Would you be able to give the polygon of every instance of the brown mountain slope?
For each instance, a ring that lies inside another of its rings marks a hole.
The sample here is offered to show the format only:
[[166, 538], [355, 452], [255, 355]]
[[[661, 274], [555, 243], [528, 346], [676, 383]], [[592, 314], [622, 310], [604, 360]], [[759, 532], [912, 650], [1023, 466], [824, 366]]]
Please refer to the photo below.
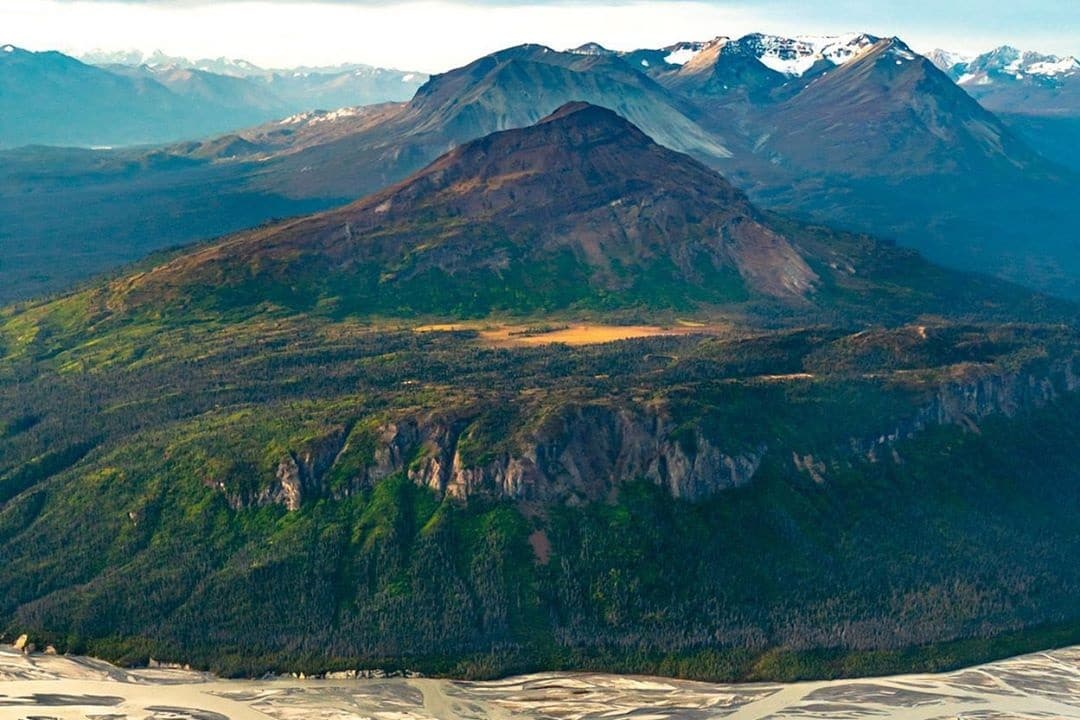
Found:
[[752, 295], [801, 301], [812, 291], [818, 277], [787, 239], [767, 226], [742, 193], [694, 159], [663, 147], [611, 111], [582, 103], [570, 103], [530, 128], [496, 133], [457, 148], [402, 183], [339, 210], [243, 234], [185, 256], [121, 283], [127, 303], [187, 296], [193, 286], [231, 304], [244, 296], [315, 297], [329, 292], [351, 307], [373, 303], [376, 309], [389, 310], [388, 297], [413, 309], [447, 309], [422, 298], [434, 286], [453, 296], [455, 307], [465, 298], [505, 289], [510, 298], [477, 309], [513, 309], [521, 302], [549, 308], [604, 298], [615, 305], [662, 289], [674, 301], [728, 301]]
[[895, 38], [882, 40], [854, 60], [811, 79], [803, 91], [762, 114], [762, 135], [770, 135], [759, 144], [759, 153], [793, 167], [861, 176], [915, 175], [985, 171], [1000, 167], [1035, 172], [1045, 169], [1045, 162], [1015, 137], [998, 119], [981, 107], [957, 87], [927, 59], [912, 52]]
[[356, 196], [380, 189], [410, 174], [457, 145], [496, 131], [529, 126], [568, 102], [582, 101], [614, 110], [663, 145], [705, 160], [730, 156], [722, 136], [704, 130], [690, 116], [696, 109], [616, 57], [579, 55], [557, 52], [539, 45], [522, 45], [486, 55], [467, 65], [431, 78], [408, 104], [382, 123], [283, 159], [255, 181], [267, 190], [293, 196]]
[[910, 320], [923, 313], [1020, 318], [1031, 312], [1063, 317], [1038, 297], [1007, 284], [955, 274], [929, 265], [916, 255], [863, 237], [840, 234], [765, 216], [721, 176], [690, 157], [663, 147], [610, 110], [573, 102], [532, 127], [499, 132], [460, 146], [403, 182], [337, 210], [249, 231], [187, 253], [98, 289], [103, 304], [114, 310], [181, 308], [246, 314], [269, 308], [347, 315], [473, 317], [499, 313], [524, 314], [555, 311], [666, 311], [749, 314], [770, 322], [781, 318], [868, 322]]

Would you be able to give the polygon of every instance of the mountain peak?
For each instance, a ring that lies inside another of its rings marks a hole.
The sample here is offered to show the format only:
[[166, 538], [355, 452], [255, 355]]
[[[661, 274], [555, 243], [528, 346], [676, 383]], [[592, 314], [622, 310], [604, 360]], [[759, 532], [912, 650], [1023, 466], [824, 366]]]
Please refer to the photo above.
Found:
[[613, 55], [618, 54], [596, 42], [589, 42], [568, 51], [568, 52], [576, 54], [587, 55]]
[[[401, 183], [332, 212], [245, 233], [177, 259], [142, 276], [123, 289], [119, 307], [182, 300], [209, 287], [211, 305], [235, 304], [237, 298], [283, 297], [312, 299], [332, 292], [335, 306], [354, 312], [462, 312], [470, 314], [595, 305], [626, 308], [642, 302], [683, 307], [697, 303], [721, 304], [753, 297], [805, 305], [819, 278], [786, 237], [770, 227], [744, 196], [719, 175], [689, 156], [662, 147], [613, 111], [583, 102], [570, 102], [533, 126], [497, 132], [461, 145]], [[417, 286], [438, 287], [430, 301], [415, 294]]]
[[534, 43], [524, 43], [492, 52], [487, 57], [492, 58], [498, 61], [505, 61], [513, 59], [528, 59], [558, 52], [545, 45]]
[[[1071, 56], [1060, 56], [1019, 49], [1010, 45], [1003, 45], [989, 51], [954, 64], [946, 70], [959, 84], [970, 90], [989, 86], [1012, 85], [1055, 87], [1080, 75], [1080, 61]], [[942, 63], [935, 59], [935, 64], [942, 68]]]
[[612, 123], [632, 128], [631, 124], [612, 110], [583, 101], [572, 101], [565, 103], [537, 123], [541, 124], [559, 121], [574, 116], [576, 121]]
[[[801, 77], [822, 64], [826, 67], [843, 65], [882, 43], [882, 39], [867, 33], [851, 33], [834, 36], [806, 36], [784, 37], [752, 32], [734, 40], [724, 37], [718, 37], [712, 41], [691, 46], [684, 43], [686, 49], [676, 58], [674, 52], [665, 60], [670, 64], [679, 64], [689, 73], [701, 73], [707, 71], [722, 58], [738, 58], [755, 60], [770, 71], [784, 77]], [[892, 38], [887, 41], [899, 51], [911, 52], [898, 38]]]

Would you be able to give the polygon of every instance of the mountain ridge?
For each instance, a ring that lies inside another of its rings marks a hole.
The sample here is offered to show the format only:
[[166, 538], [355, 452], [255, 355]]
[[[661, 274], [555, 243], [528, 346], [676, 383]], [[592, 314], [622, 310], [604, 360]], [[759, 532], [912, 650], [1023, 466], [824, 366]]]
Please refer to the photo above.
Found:
[[[541, 46], [510, 48], [436, 77], [413, 102], [347, 112], [303, 114], [205, 142], [186, 142], [144, 153], [117, 152], [63, 160], [57, 152], [41, 159], [50, 169], [42, 176], [25, 165], [34, 153], [8, 154], [0, 204], [8, 218], [0, 242], [28, 236], [54, 248], [71, 240], [89, 249], [78, 269], [61, 262], [37, 263], [13, 250], [7, 254], [13, 274], [10, 298], [59, 287], [68, 278], [106, 267], [116, 257], [133, 261], [142, 249], [203, 239], [261, 222], [342, 204], [405, 178], [453, 147], [496, 130], [530, 125], [565, 102], [583, 100], [617, 110], [665, 145], [690, 152], [733, 181], [763, 207], [839, 227], [886, 236], [957, 268], [986, 272], [1069, 297], [1078, 293], [1066, 230], [1071, 222], [1068, 199], [1078, 181], [1063, 168], [1039, 158], [1015, 135], [1039, 139], [1045, 152], [1064, 154], [1072, 151], [1070, 123], [1019, 127], [1012, 117], [1006, 125], [979, 109], [967, 95], [918, 59], [891, 58], [872, 65], [862, 62], [867, 50], [838, 67], [827, 62], [797, 78], [775, 72], [747, 53], [728, 80], [716, 76], [702, 93], [674, 86], [672, 80], [688, 63], [657, 69], [662, 59], [676, 52], [701, 57], [701, 45], [683, 43], [653, 52], [652, 72], [631, 55], [559, 53]], [[134, 215], [154, 232], [118, 227], [116, 219]], [[212, 186], [213, 204], [199, 204], [191, 188]], [[73, 189], [67, 196], [46, 195], [61, 181]], [[94, 189], [100, 181], [111, 187], [107, 197]], [[107, 254], [93, 251], [107, 237]], [[72, 208], [55, 212], [71, 196]], [[833, 151], [814, 153], [820, 142]]]
[[[357, 68], [328, 72], [302, 71], [223, 74], [182, 64], [97, 66], [55, 51], [36, 53], [5, 44], [1, 57], [4, 121], [0, 125], [0, 147], [39, 144], [90, 146], [128, 146], [187, 140], [239, 128], [302, 111], [408, 99], [423, 78], [422, 74]], [[75, 124], [67, 121], [72, 117], [80, 118]]]
[[[269, 277], [291, 277], [293, 285], [317, 266], [316, 275], [374, 261], [378, 267], [403, 267], [367, 291], [369, 300], [399, 284], [436, 274], [453, 277], [477, 272], [494, 283], [502, 273], [522, 279], [528, 277], [527, 267], [546, 268], [553, 262], [550, 290], [533, 289], [532, 300], [549, 306], [582, 291], [571, 286], [583, 281], [597, 292], [614, 293], [630, 289], [653, 262], [670, 268], [671, 278], [655, 277], [666, 286], [680, 277], [705, 298], [711, 291], [701, 280], [734, 269], [750, 289], [768, 296], [803, 299], [817, 278], [788, 241], [763, 225], [745, 197], [705, 166], [661, 146], [612, 111], [581, 102], [567, 103], [531, 127], [497, 132], [459, 146], [404, 181], [337, 210], [236, 238], [202, 251], [203, 262], [183, 255], [174, 265], [156, 268], [124, 291], [138, 297], [141, 285], [170, 277], [181, 286], [231, 285], [232, 278], [248, 278], [251, 273], [226, 265], [213, 270], [205, 263], [232, 262], [238, 257]], [[484, 280], [472, 280], [473, 285], [452, 292], [463, 295], [481, 292]], [[200, 266], [217, 281], [199, 280]], [[376, 244], [364, 241], [365, 233], [380, 238]], [[412, 219], [425, 217], [422, 229]]]

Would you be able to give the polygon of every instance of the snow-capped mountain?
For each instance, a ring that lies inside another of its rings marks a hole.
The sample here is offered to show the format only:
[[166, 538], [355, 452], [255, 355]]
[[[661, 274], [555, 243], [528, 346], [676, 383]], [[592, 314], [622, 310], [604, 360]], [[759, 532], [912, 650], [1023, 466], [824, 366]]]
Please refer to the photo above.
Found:
[[959, 74], [954, 75], [953, 70], [960, 66], [965, 66], [973, 60], [974, 56], [967, 54], [959, 53], [938, 48], [931, 51], [925, 55], [934, 65], [955, 79]]
[[1002, 46], [962, 62], [949, 63], [950, 54], [943, 51], [931, 52], [931, 59], [965, 90], [993, 112], [1006, 115], [1043, 116], [1080, 118], [1080, 60], [1071, 56], [1059, 56], [1023, 50], [1010, 46]]
[[707, 52], [748, 55], [755, 57], [767, 68], [788, 77], [801, 77], [818, 63], [824, 63], [828, 66], [841, 65], [857, 57], [880, 39], [866, 33], [852, 33], [834, 36], [808, 36], [785, 37], [756, 33], [736, 39], [721, 35], [709, 41], [685, 42], [654, 50], [640, 50], [622, 54], [633, 63], [648, 69], [669, 69], [673, 66], [684, 66], [693, 61], [699, 54]]
[[99, 49], [75, 55], [82, 61], [88, 64], [102, 66], [116, 65], [131, 66], [146, 66], [150, 68], [177, 68], [190, 69], [233, 77], [246, 77], [264, 75], [267, 71], [246, 60], [221, 57], [214, 59], [207, 58], [194, 60], [181, 56], [170, 55], [160, 50], [147, 53], [137, 50], [108, 51]]
[[1042, 83], [1059, 83], [1071, 78], [1080, 77], [1080, 61], [1070, 56], [1063, 57], [1031, 51], [1024, 51], [1011, 46], [1002, 46], [975, 57], [965, 57], [942, 50], [935, 50], [927, 56], [939, 67], [963, 86], [976, 85], [987, 85], [997, 82], [1024, 81]]
[[1004, 46], [977, 57], [964, 68], [964, 73], [957, 79], [960, 84], [987, 84], [1003, 80], [1027, 80], [1037, 82], [1060, 82], [1071, 76], [1080, 75], [1080, 63], [1074, 57], [1061, 57], [1029, 51], [1022, 51], [1009, 46]]
[[974, 57], [963, 58], [939, 49], [928, 56], [961, 87], [985, 107], [999, 116], [1016, 132], [1043, 155], [1065, 166], [1080, 170], [1080, 61], [1070, 55], [1064, 57], [1003, 46]]
[[650, 74], [659, 71], [670, 70], [683, 64], [710, 45], [711, 41], [688, 41], [677, 43], [666, 47], [653, 49], [640, 49], [628, 52], [617, 53], [625, 60], [638, 69]]
[[123, 75], [137, 75], [155, 80], [182, 95], [215, 96], [215, 100], [228, 106], [241, 98], [260, 108], [273, 109], [273, 113], [263, 113], [255, 120], [264, 121], [276, 116], [309, 110], [356, 106], [382, 102], [408, 100], [427, 79], [427, 74], [356, 64], [343, 64], [335, 66], [302, 66], [287, 68], [262, 68], [246, 60], [224, 57], [196, 60], [167, 54], [159, 50], [147, 54], [137, 51], [95, 51], [81, 56], [84, 62]]
[[286, 71], [265, 71], [243, 60], [190, 61], [156, 52], [148, 56], [135, 52], [94, 54], [95, 59], [121, 61], [97, 65], [57, 52], [30, 52], [6, 43], [0, 47], [0, 148], [32, 144], [111, 146], [178, 141], [255, 125], [302, 111], [408, 100], [426, 80], [426, 75], [364, 66], [350, 66], [334, 69], [297, 68]]
[[611, 50], [595, 42], [589, 42], [567, 51], [570, 53], [581, 55], [608, 56], [617, 54], [616, 51]]
[[302, 66], [275, 68], [264, 68], [244, 59], [223, 57], [195, 59], [167, 54], [159, 49], [147, 54], [137, 50], [115, 51], [94, 50], [77, 56], [84, 63], [101, 66], [121, 65], [126, 66], [145, 66], [153, 69], [174, 68], [197, 70], [224, 76], [265, 79], [277, 75], [296, 77], [315, 75], [338, 75], [347, 73], [359, 77], [374, 77], [392, 74], [411, 77], [409, 81], [426, 78], [425, 74], [378, 67], [357, 63], [345, 63], [329, 66]]
[[735, 41], [753, 54], [767, 67], [790, 77], [801, 77], [817, 64], [824, 61], [834, 66], [844, 64], [857, 57], [880, 39], [871, 35], [853, 33], [837, 36], [801, 36], [790, 38], [761, 34], [748, 35]]

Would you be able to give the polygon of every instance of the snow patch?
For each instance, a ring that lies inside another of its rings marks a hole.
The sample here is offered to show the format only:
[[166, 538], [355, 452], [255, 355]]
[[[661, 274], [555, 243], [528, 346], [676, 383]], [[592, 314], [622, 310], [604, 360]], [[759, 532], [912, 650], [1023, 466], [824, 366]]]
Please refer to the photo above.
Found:
[[1080, 73], [1080, 62], [1074, 57], [1061, 57], [1030, 51], [1022, 51], [1009, 46], [1003, 46], [979, 56], [955, 70], [960, 74], [961, 78], [958, 82], [970, 81], [970, 77], [980, 77], [976, 84], [990, 84], [980, 79], [985, 76], [1004, 77], [1020, 81], [1031, 80], [1033, 76], [1044, 78], [1072, 77]]
[[947, 71], [958, 65], [969, 65], [975, 58], [975, 56], [940, 49], [936, 49], [927, 56], [937, 64], [940, 69]]
[[[845, 64], [860, 56], [879, 39], [866, 34], [851, 33], [837, 36], [797, 36], [792, 38], [764, 35], [751, 35], [737, 41], [755, 54], [761, 63], [773, 70], [789, 76], [802, 76], [820, 61], [825, 60], [836, 66]], [[914, 55], [900, 48], [894, 48], [893, 53], [906, 59], [914, 59]]]
[[646, 68], [650, 66], [649, 62], [647, 60], [643, 59], [641, 61], [641, 65]]
[[351, 107], [346, 107], [331, 111], [309, 111], [296, 114], [279, 121], [278, 125], [313, 125], [326, 122], [330, 122], [346, 118], [359, 116], [361, 112], [359, 108]]
[[673, 51], [664, 58], [664, 62], [673, 65], [683, 65], [690, 61], [700, 50], [689, 47], [682, 47]]
[[13, 53], [15, 50], [14, 46], [10, 45], [6, 45], [2, 47], [4, 53]]
[[765, 54], [758, 58], [762, 64], [771, 69], [786, 75], [801, 76], [813, 66], [817, 59], [814, 55], [790, 58], [783, 58], [773, 54]]
[[1072, 57], [1066, 57], [1055, 60], [1034, 63], [1025, 68], [1028, 74], [1047, 76], [1052, 76], [1080, 71], [1080, 61]]

